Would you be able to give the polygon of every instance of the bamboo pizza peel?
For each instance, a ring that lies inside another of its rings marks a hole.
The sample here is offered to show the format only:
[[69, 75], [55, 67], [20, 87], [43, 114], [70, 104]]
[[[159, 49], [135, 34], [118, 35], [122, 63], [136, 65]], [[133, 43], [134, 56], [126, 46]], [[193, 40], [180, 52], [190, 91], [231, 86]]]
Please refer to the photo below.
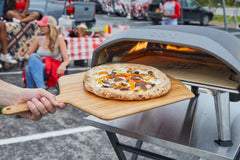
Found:
[[[194, 97], [194, 94], [183, 84], [178, 80], [169, 77], [172, 84], [172, 88], [169, 93], [162, 97], [148, 100], [140, 101], [127, 101], [111, 100], [102, 98], [95, 95], [85, 90], [83, 86], [83, 80], [85, 72], [75, 74], [67, 75], [60, 78], [58, 82], [59, 82], [60, 94], [56, 97], [57, 101], [62, 103], [69, 104], [80, 109], [101, 119], [110, 120], [122, 117], [152, 109], [163, 106], [180, 101], [192, 98]], [[3, 108], [2, 113], [6, 115], [10, 115], [19, 113], [24, 112], [29, 110], [25, 102], [21, 104], [14, 105]]]

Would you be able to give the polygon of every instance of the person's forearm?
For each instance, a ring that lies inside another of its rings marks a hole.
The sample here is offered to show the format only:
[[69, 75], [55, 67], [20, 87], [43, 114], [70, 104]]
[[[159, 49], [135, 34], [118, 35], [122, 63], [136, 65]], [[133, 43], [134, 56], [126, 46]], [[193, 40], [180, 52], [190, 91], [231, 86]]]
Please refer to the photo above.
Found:
[[27, 52], [24, 56], [24, 59], [27, 60], [28, 60], [29, 56], [29, 54]]
[[18, 98], [21, 92], [22, 88], [18, 87], [8, 83], [1, 80], [0, 81], [0, 106], [6, 106], [14, 104], [16, 104]]
[[181, 9], [179, 3], [175, 2], [175, 14], [171, 16], [173, 17], [171, 18], [180, 18], [181, 14]]
[[30, 3], [29, 0], [26, 0], [26, 4], [24, 9], [23, 12], [25, 14], [29, 13], [28, 12], [29, 7]]
[[66, 68], [69, 64], [71, 62], [68, 60], [66, 60], [62, 62], [62, 66], [63, 64]]
[[28, 12], [28, 7], [25, 7], [22, 13], [23, 15], [24, 13], [25, 17]]

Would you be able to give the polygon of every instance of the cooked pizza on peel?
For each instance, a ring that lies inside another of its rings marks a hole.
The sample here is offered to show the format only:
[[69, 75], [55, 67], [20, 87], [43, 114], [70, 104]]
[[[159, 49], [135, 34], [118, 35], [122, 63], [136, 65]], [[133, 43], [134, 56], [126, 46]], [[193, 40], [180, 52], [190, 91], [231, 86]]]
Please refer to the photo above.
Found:
[[170, 91], [171, 87], [171, 82], [168, 77], [164, 73], [157, 69], [153, 67], [139, 64], [125, 63], [118, 63], [114, 64], [108, 64], [97, 66], [89, 70], [85, 74], [85, 76], [83, 81], [85, 89], [90, 92], [98, 96], [109, 99], [122, 100], [145, 100], [160, 97], [166, 94]]

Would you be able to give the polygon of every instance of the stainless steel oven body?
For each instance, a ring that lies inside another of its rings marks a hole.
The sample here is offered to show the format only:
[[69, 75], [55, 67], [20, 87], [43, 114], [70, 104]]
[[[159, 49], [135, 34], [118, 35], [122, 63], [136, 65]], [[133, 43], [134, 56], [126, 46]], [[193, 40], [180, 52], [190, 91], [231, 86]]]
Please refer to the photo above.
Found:
[[152, 26], [136, 29], [130, 29], [113, 36], [102, 43], [94, 52], [92, 62], [92, 67], [106, 63], [139, 63], [153, 66], [163, 71], [173, 77], [192, 87], [193, 92], [198, 96], [198, 88], [203, 88], [208, 89], [208, 92], [214, 96], [219, 139], [216, 142], [221, 145], [226, 146], [231, 146], [230, 107], [230, 101], [239, 101], [240, 57], [239, 47], [240, 43], [239, 39], [232, 35], [224, 31], [204, 27], [190, 26]]

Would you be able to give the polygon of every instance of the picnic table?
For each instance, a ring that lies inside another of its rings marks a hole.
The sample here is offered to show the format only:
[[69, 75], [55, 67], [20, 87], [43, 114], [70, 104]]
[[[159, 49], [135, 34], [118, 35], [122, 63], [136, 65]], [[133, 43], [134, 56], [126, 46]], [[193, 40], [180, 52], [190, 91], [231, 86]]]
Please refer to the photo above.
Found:
[[94, 50], [105, 40], [111, 36], [124, 30], [129, 29], [129, 26], [120, 26], [117, 28], [112, 28], [112, 30], [111, 34], [105, 34], [105, 36], [93, 37], [89, 36], [79, 37], [68, 37], [64, 36], [67, 41], [68, 45], [68, 49], [69, 59], [72, 60], [81, 60], [92, 59], [92, 55]]

